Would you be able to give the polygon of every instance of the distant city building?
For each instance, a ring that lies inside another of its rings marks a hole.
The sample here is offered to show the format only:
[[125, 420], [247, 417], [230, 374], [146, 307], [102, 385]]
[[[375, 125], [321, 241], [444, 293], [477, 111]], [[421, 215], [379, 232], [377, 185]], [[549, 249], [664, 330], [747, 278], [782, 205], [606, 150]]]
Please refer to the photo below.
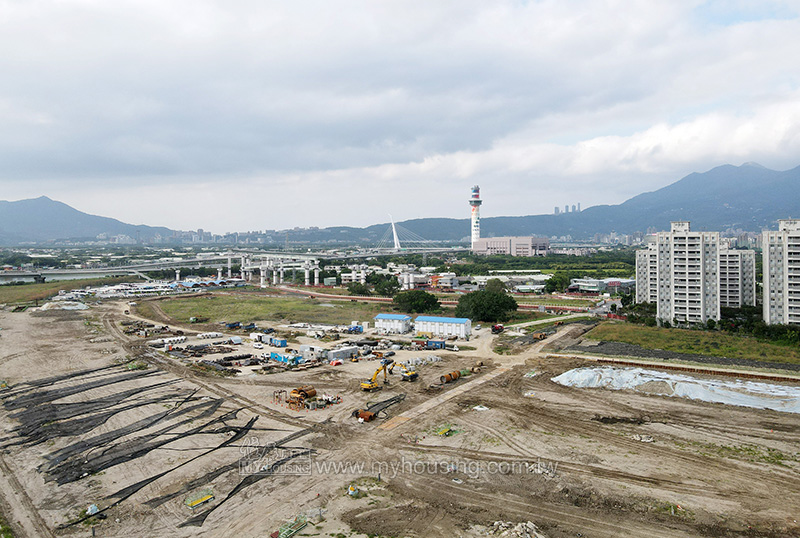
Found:
[[655, 242], [648, 245], [648, 249], [637, 251], [636, 260], [636, 302], [648, 302], [657, 304], [657, 318], [662, 321], [685, 323], [705, 323], [710, 319], [719, 320], [721, 307], [740, 307], [744, 305], [755, 305], [755, 255], [753, 251], [728, 249], [728, 243], [721, 239], [719, 232], [691, 232], [689, 222], [672, 222], [671, 231], [656, 233]]
[[435, 288], [447, 289], [451, 289], [457, 287], [459, 283], [458, 276], [454, 273], [446, 272], [444, 273], [440, 273], [435, 275], [431, 275], [430, 280], [430, 285]]
[[764, 231], [762, 239], [763, 282], [763, 319], [768, 324], [800, 324], [800, 220], [796, 219], [779, 220], [779, 231]]
[[545, 256], [549, 250], [549, 239], [542, 237], [524, 236], [522, 237], [504, 237], [484, 238], [480, 239], [473, 243], [473, 253], [480, 255], [492, 255], [497, 254], [526, 257], [535, 256]]
[[560, 210], [558, 206], [557, 205], [554, 209], [554, 214], [557, 215], [560, 213]]
[[581, 278], [583, 279], [572, 279], [568, 291], [574, 291], [584, 293], [626, 293], [633, 290], [636, 285], [636, 279], [611, 278], [603, 279]]

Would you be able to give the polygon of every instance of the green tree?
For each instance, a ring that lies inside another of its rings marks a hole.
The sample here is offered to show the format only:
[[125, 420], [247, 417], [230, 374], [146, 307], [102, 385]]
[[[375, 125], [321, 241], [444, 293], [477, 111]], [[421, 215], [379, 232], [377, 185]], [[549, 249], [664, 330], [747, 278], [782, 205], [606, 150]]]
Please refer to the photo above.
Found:
[[440, 305], [438, 299], [433, 294], [420, 290], [411, 290], [398, 293], [394, 296], [393, 302], [397, 307], [406, 312], [413, 313], [420, 313], [436, 311], [440, 309]]
[[568, 272], [555, 272], [550, 279], [547, 280], [545, 284], [545, 291], [548, 293], [561, 292], [565, 291], [570, 284], [571, 276]]
[[507, 291], [506, 284], [501, 280], [497, 278], [493, 278], [488, 280], [485, 286], [484, 290], [489, 292], [498, 293], [504, 293]]
[[511, 312], [517, 311], [518, 305], [514, 298], [504, 293], [493, 292], [484, 290], [467, 294], [460, 297], [455, 312], [456, 316], [469, 318], [476, 321], [497, 322], [503, 322], [508, 320]]
[[390, 280], [386, 280], [375, 285], [375, 290], [378, 295], [387, 296], [391, 297], [395, 295], [401, 288], [400, 283], [395, 279]]
[[370, 289], [367, 285], [357, 282], [353, 282], [346, 287], [350, 295], [359, 295], [363, 296], [367, 295], [371, 295]]
[[383, 296], [394, 296], [401, 288], [399, 281], [394, 275], [387, 275], [374, 273], [367, 276], [367, 283], [372, 284], [376, 293]]

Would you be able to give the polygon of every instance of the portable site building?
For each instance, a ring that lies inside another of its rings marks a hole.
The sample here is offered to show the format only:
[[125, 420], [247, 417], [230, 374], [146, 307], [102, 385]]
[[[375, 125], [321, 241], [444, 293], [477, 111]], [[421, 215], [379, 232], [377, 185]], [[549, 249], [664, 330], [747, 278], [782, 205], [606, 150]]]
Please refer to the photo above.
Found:
[[379, 313], [374, 318], [374, 324], [375, 328], [393, 334], [403, 334], [409, 332], [411, 329], [411, 317], [407, 315], [395, 314], [391, 314]]
[[328, 350], [327, 357], [330, 360], [340, 359], [343, 360], [352, 358], [358, 356], [359, 350], [358, 346], [349, 346], [341, 348], [332, 350]]
[[440, 336], [454, 336], [465, 339], [471, 334], [471, 320], [464, 318], [436, 317], [437, 316], [417, 316], [414, 322], [416, 334], [428, 334]]

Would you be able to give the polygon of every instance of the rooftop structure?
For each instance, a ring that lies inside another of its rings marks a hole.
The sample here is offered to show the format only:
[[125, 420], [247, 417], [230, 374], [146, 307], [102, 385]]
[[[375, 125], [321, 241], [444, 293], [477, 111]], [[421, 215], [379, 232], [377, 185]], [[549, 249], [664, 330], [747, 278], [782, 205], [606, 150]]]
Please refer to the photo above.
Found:
[[549, 239], [542, 237], [524, 236], [522, 237], [499, 237], [479, 239], [473, 243], [472, 249], [474, 254], [487, 255], [505, 255], [529, 257], [546, 255], [550, 247]]

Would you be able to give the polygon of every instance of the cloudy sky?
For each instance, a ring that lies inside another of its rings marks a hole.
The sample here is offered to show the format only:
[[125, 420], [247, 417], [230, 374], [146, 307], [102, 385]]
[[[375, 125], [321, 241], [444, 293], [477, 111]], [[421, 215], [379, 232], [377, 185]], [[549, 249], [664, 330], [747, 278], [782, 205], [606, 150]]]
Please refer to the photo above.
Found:
[[132, 222], [186, 229], [200, 227], [217, 232], [303, 226], [360, 225], [428, 216], [467, 217], [469, 190], [474, 183], [482, 186], [484, 216], [552, 213], [554, 205], [619, 203], [640, 192], [661, 188], [691, 172], [752, 161], [780, 171], [800, 165], [800, 3], [795, 0], [665, 1], [608, 0], [496, 1], [295, 1], [291, 2], [176, 0], [0, 0], [0, 199], [13, 200], [47, 195], [84, 211]]

